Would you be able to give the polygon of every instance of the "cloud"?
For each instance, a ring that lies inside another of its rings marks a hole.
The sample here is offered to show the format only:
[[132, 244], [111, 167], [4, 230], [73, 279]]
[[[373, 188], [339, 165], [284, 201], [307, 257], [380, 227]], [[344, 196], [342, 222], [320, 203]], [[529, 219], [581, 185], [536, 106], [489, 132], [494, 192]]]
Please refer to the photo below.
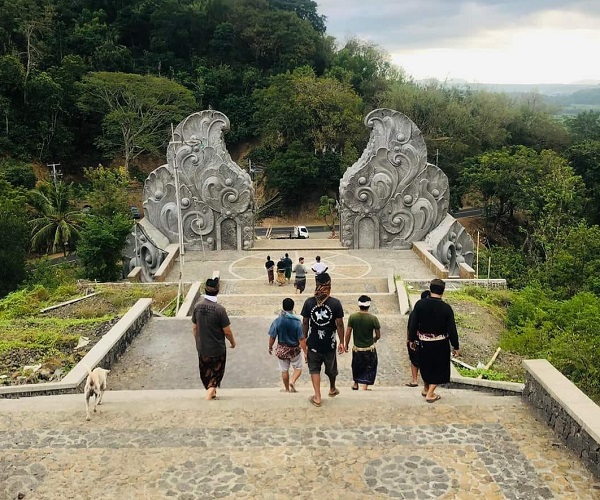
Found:
[[561, 0], [478, 0], [471, 1], [459, 0], [380, 0], [375, 3], [364, 0], [319, 0], [319, 13], [327, 16], [327, 29], [341, 44], [348, 38], [356, 37], [377, 43], [391, 53], [414, 49], [441, 48], [455, 48], [480, 41], [485, 33], [529, 27], [540, 23], [540, 18], [553, 11], [562, 13], [554, 21], [560, 27], [567, 29], [581, 29], [580, 21], [585, 18], [592, 29], [600, 29], [600, 2], [589, 0], [576, 0], [568, 2]]

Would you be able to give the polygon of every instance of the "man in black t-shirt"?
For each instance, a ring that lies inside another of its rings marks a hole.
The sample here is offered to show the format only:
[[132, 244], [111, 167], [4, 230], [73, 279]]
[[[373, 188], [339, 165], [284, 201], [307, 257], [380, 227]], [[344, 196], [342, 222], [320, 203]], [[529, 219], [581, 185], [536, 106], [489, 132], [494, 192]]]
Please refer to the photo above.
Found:
[[314, 296], [306, 300], [303, 306], [301, 314], [303, 318], [303, 331], [306, 348], [305, 356], [309, 369], [314, 390], [314, 396], [311, 396], [310, 401], [314, 406], [321, 407], [321, 366], [325, 365], [325, 373], [328, 377], [330, 382], [329, 396], [334, 397], [340, 393], [335, 384], [338, 372], [337, 368], [336, 345], [336, 332], [339, 339], [338, 352], [342, 353], [344, 349], [344, 333], [343, 310], [340, 300], [330, 296], [331, 286], [330, 276], [325, 272], [316, 276], [317, 283]]

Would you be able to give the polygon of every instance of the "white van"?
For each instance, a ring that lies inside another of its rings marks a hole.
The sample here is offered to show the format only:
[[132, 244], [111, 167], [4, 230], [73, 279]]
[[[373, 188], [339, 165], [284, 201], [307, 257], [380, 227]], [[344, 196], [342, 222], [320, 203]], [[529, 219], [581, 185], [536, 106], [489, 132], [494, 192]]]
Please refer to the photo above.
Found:
[[301, 239], [308, 239], [309, 237], [308, 229], [304, 226], [295, 226], [293, 230], [293, 232], [294, 238]]

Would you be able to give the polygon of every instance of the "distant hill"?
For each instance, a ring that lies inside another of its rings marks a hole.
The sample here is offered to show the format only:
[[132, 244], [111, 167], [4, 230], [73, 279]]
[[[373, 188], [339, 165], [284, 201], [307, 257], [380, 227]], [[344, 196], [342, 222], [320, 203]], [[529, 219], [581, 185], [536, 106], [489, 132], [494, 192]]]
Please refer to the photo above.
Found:
[[582, 91], [593, 89], [600, 90], [600, 82], [564, 84], [505, 84], [483, 83], [469, 83], [462, 81], [453, 81], [451, 80], [446, 83], [452, 86], [482, 90], [486, 90], [494, 92], [511, 93], [518, 93], [520, 94], [533, 92], [549, 96], [567, 95]]

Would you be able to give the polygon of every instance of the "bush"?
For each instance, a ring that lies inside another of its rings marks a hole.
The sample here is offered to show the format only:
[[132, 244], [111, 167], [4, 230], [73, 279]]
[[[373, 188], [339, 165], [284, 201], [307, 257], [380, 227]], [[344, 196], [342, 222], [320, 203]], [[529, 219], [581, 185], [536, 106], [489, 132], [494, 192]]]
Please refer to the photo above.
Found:
[[507, 331], [502, 335], [501, 346], [505, 349], [512, 350], [531, 358], [547, 358], [550, 362], [589, 396], [597, 401], [600, 400], [600, 339], [597, 333], [597, 328], [600, 323], [600, 298], [589, 292], [582, 292], [565, 301], [552, 300], [541, 287], [528, 287], [522, 291], [516, 293], [507, 315]]

